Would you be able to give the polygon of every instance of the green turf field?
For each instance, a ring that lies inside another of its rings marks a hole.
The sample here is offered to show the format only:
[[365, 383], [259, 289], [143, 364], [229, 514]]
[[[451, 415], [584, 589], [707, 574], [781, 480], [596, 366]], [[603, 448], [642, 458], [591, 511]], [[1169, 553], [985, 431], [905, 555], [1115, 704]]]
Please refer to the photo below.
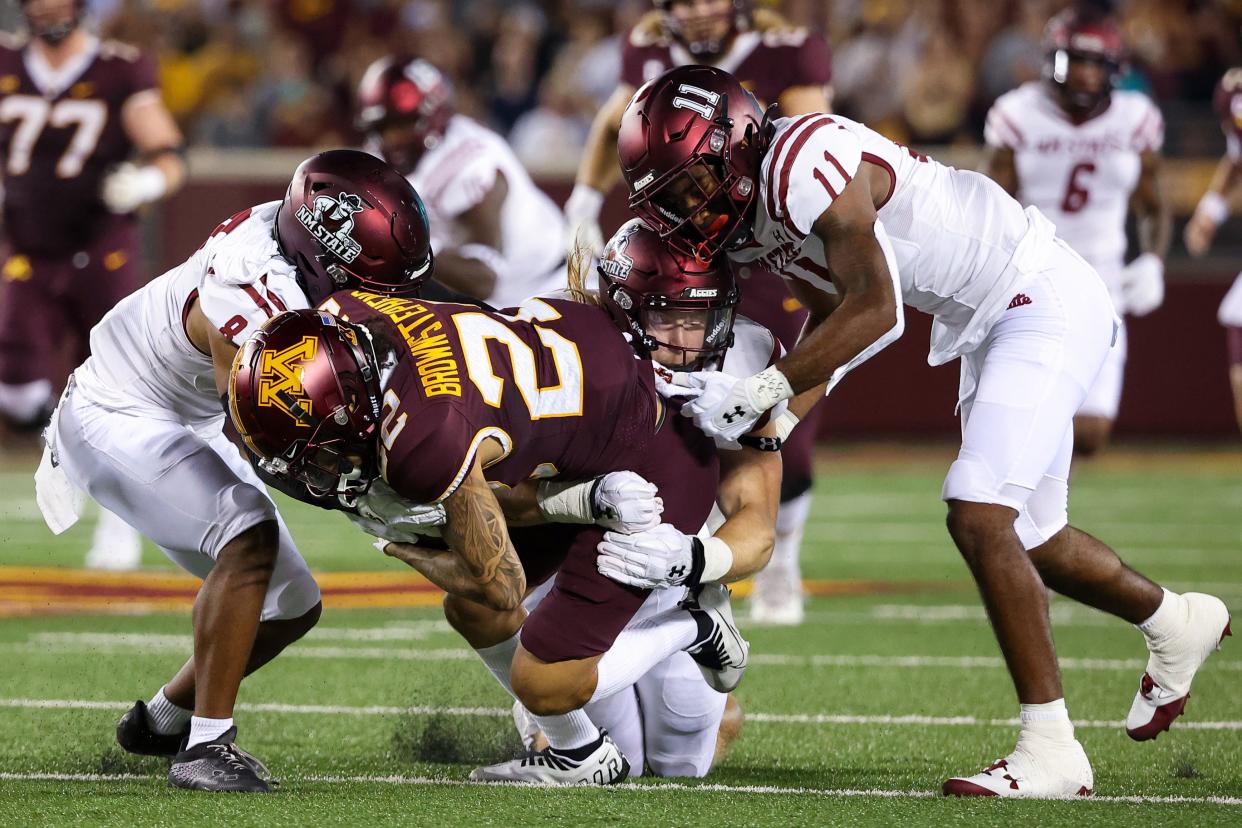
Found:
[[[324, 824], [651, 825], [994, 824], [1242, 825], [1242, 638], [1231, 638], [1198, 677], [1185, 717], [1155, 743], [1133, 744], [1120, 728], [1146, 659], [1141, 637], [1125, 624], [1057, 599], [1052, 606], [1070, 710], [1097, 774], [1094, 800], [1056, 803], [945, 800], [933, 794], [946, 776], [973, 772], [1012, 749], [1017, 704], [976, 597], [944, 529], [938, 488], [952, 450], [925, 450], [913, 455], [896, 448], [832, 453], [825, 457], [806, 545], [807, 578], [888, 582], [884, 592], [814, 599], [807, 624], [796, 630], [743, 628], [752, 643], [752, 667], [737, 695], [749, 719], [730, 756], [705, 780], [639, 781], [616, 790], [501, 788], [462, 784], [473, 764], [502, 758], [517, 745], [504, 694], [431, 608], [326, 611], [319, 629], [242, 685], [240, 744], [264, 759], [284, 782], [279, 794], [267, 797], [216, 796], [171, 790], [161, 762], [127, 757], [111, 741], [114, 721], [133, 698], [148, 698], [189, 652], [189, 615], [0, 617], [0, 824]], [[1173, 588], [1213, 591], [1242, 612], [1242, 452], [1235, 450], [1117, 454], [1076, 471], [1070, 503], [1074, 523], [1114, 543], [1128, 560]], [[79, 566], [89, 527], [53, 539], [35, 511], [26, 468], [10, 464], [0, 478], [1, 564]], [[293, 505], [285, 512], [314, 569], [333, 570], [391, 569], [344, 520]], [[153, 549], [147, 551], [148, 566], [169, 568]]]

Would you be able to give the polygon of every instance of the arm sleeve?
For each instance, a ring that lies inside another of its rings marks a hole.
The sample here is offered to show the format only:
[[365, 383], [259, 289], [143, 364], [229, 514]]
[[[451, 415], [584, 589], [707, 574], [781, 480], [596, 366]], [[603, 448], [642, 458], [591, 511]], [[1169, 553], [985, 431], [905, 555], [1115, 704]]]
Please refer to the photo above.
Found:
[[787, 132], [776, 139], [766, 180], [767, 196], [776, 216], [792, 231], [803, 237], [809, 234], [814, 224], [832, 204], [856, 174], [861, 163], [861, 141], [854, 132], [836, 123], [829, 116], [813, 116], [793, 120]]

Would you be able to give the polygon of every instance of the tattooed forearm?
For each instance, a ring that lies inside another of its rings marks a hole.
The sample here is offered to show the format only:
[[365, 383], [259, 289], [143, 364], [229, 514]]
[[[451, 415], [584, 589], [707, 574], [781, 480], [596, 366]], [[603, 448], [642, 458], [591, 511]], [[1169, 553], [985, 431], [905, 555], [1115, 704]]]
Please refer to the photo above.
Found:
[[479, 600], [497, 609], [511, 609], [519, 605], [525, 592], [525, 578], [521, 563], [510, 541], [504, 516], [496, 499], [477, 465], [463, 484], [444, 501], [447, 518], [442, 534], [461, 566], [459, 590], [441, 584], [447, 591]]

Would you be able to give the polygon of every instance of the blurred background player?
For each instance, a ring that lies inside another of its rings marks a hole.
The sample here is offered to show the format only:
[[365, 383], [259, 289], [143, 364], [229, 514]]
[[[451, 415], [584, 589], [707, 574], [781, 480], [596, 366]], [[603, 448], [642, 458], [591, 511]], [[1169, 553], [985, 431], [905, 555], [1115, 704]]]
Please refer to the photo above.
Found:
[[[1226, 139], [1226, 151], [1219, 161], [1207, 191], [1202, 197], [1185, 229], [1184, 240], [1188, 251], [1195, 256], [1201, 256], [1207, 252], [1219, 227], [1229, 215], [1231, 202], [1242, 192], [1242, 68], [1235, 68], [1226, 73], [1217, 86], [1214, 102]], [[1242, 430], [1242, 274], [1238, 275], [1219, 308], [1218, 320], [1226, 328], [1230, 378], [1237, 421]]]
[[[605, 194], [618, 182], [617, 137], [623, 110], [639, 86], [676, 66], [692, 64], [712, 65], [736, 75], [764, 106], [775, 103], [781, 116], [831, 111], [831, 54], [824, 37], [805, 28], [791, 26], [777, 13], [768, 9], [753, 10], [750, 0], [655, 0], [656, 10], [644, 16], [623, 39], [619, 85], [593, 121], [573, 191], [565, 209], [569, 227], [568, 247], [580, 244], [597, 253], [603, 245], [599, 217]], [[751, 599], [751, 620], [757, 623], [800, 624], [804, 612], [799, 555], [812, 487], [813, 445], [822, 409], [817, 407], [791, 436], [783, 449], [784, 468], [776, 548], [770, 565], [755, 578]], [[744, 268], [740, 314], [768, 327], [788, 351], [796, 344], [807, 315], [778, 276], [755, 268]]]
[[[1164, 262], [1172, 233], [1172, 215], [1157, 183], [1165, 124], [1157, 106], [1143, 92], [1114, 89], [1123, 58], [1122, 34], [1107, 10], [1111, 3], [1098, 0], [1067, 9], [1049, 20], [1044, 39], [1046, 58], [1043, 80], [1030, 81], [999, 98], [987, 116], [984, 139], [991, 148], [985, 171], [1025, 205], [1035, 205], [1056, 224], [1057, 232], [1104, 277], [1118, 314], [1142, 316], [1158, 308], [1163, 299]], [[1127, 350], [1126, 328], [1123, 321], [1116, 342], [1074, 421], [1075, 452], [1092, 455], [1107, 445], [1119, 407]], [[1136, 215], [1140, 255], [1125, 265], [1127, 213]]]
[[[33, 429], [44, 425], [70, 368], [87, 358], [89, 330], [121, 299], [142, 285], [138, 228], [134, 211], [178, 189], [187, 174], [181, 155], [182, 136], [160, 97], [154, 63], [132, 46], [94, 36], [81, 25], [85, 3], [80, 0], [28, 0], [22, 4], [29, 36], [0, 40], [0, 148], [4, 163], [3, 242], [0, 270], [0, 415], [12, 428]], [[113, 514], [102, 509], [85, 563], [91, 567], [128, 570], [140, 564], [140, 535]]]
[[500, 308], [518, 305], [525, 298], [564, 286], [563, 218], [555, 203], [537, 187], [503, 138], [474, 120], [454, 111], [451, 86], [438, 70], [427, 61], [383, 57], [369, 66], [358, 88], [358, 126], [366, 133], [369, 146], [405, 175], [424, 198], [431, 224], [436, 261], [435, 279], [447, 287]]

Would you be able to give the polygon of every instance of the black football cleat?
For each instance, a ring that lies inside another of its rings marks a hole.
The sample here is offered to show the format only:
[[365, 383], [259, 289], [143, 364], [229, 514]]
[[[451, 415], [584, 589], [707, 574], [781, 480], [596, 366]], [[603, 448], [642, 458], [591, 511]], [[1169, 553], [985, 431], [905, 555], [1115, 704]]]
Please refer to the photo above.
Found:
[[140, 755], [172, 757], [177, 755], [189, 734], [190, 730], [188, 725], [181, 732], [173, 734], [160, 734], [152, 730], [148, 722], [146, 704], [140, 700], [119, 720], [116, 729], [116, 738], [119, 745], [127, 752]]
[[182, 750], [175, 756], [169, 772], [169, 783], [175, 787], [216, 792], [243, 792], [266, 793], [273, 791], [273, 785], [260, 774], [266, 770], [258, 760], [234, 745], [237, 732], [236, 727], [232, 727], [217, 739]]

